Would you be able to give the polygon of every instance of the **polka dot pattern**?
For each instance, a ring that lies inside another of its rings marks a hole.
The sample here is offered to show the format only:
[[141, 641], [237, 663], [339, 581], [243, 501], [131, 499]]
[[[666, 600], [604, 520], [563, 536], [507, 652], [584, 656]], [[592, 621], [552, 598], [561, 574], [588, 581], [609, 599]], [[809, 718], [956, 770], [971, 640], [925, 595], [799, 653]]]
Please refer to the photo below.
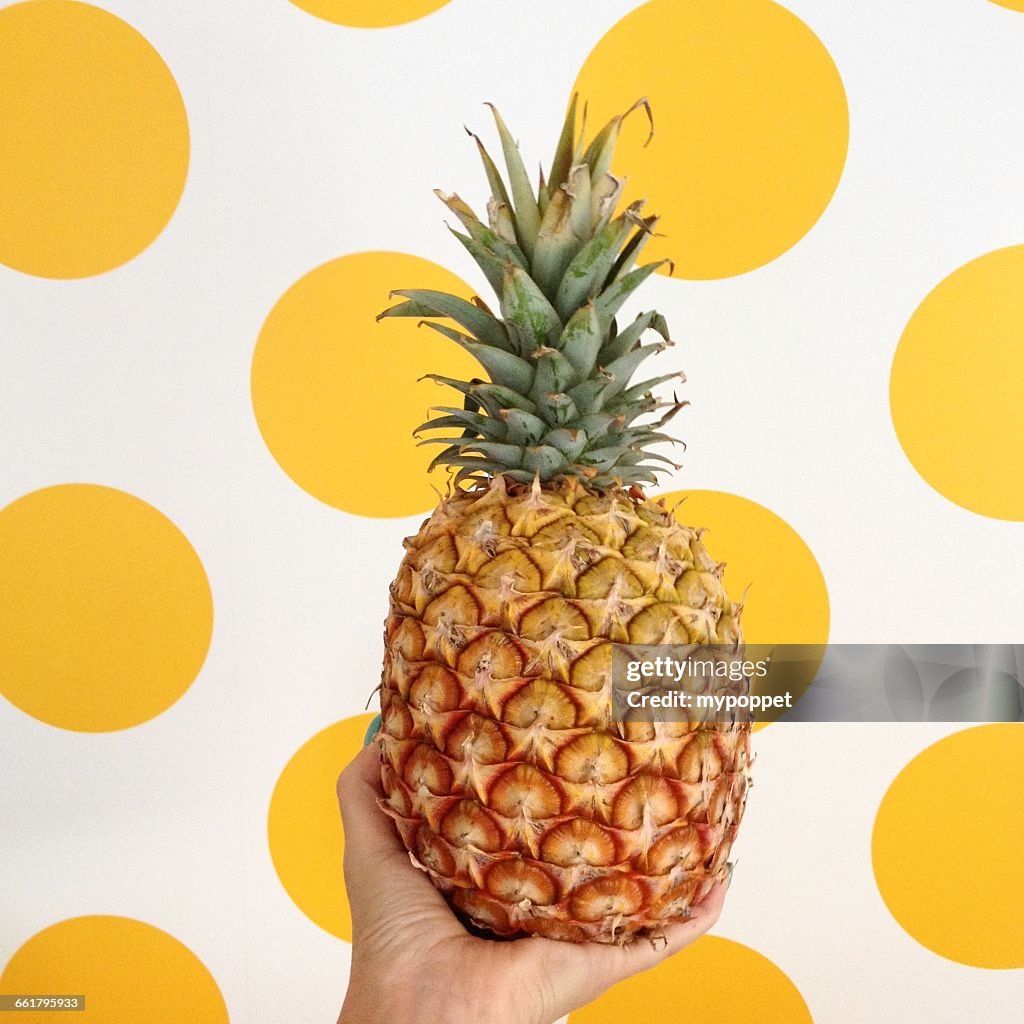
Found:
[[428, 372], [464, 380], [482, 374], [479, 365], [453, 343], [407, 319], [387, 318], [378, 322], [375, 317], [390, 304], [391, 289], [410, 287], [447, 291], [469, 298], [473, 290], [452, 274], [421, 258], [399, 253], [367, 252], [342, 257], [316, 268], [293, 285], [276, 304], [263, 326], [253, 357], [251, 379], [253, 408], [264, 440], [279, 465], [300, 487], [328, 505], [364, 516], [407, 516], [429, 510], [448, 480], [444, 471], [426, 472], [437, 447], [418, 447], [412, 432], [426, 420], [431, 404], [450, 404], [454, 394], [421, 377]]
[[[786, 664], [784, 678], [777, 671], [771, 676], [767, 692], [773, 695], [789, 690], [797, 700], [817, 675], [829, 633], [830, 608], [826, 581], [811, 550], [795, 530], [775, 513], [751, 500], [725, 492], [699, 491], [671, 492], [664, 498], [679, 520], [689, 526], [709, 529], [705, 543], [714, 558], [725, 565], [725, 583], [731, 599], [743, 603], [741, 621], [745, 642], [753, 648], [764, 644], [760, 657], [777, 644], [807, 645], [800, 659]], [[757, 731], [771, 725], [772, 715], [764, 712], [753, 728]], [[751, 685], [757, 693], [756, 679]]]
[[[122, 822], [103, 765], [130, 779], [140, 756], [168, 770], [152, 812], [191, 824], [208, 810], [195, 793], [243, 788], [220, 824], [239, 844], [245, 907], [216, 979], [184, 942], [128, 916], [60, 919], [21, 943], [0, 974], [0, 992], [83, 991], [96, 1021], [226, 1024], [228, 1011], [218, 982], [238, 994], [233, 1019], [322, 1019], [336, 1010], [348, 955], [311, 985], [296, 984], [295, 965], [335, 955], [353, 931], [341, 871], [344, 837], [333, 788], [340, 769], [360, 749], [371, 715], [357, 715], [318, 731], [285, 763], [278, 740], [289, 726], [280, 708], [361, 706], [366, 668], [342, 679], [308, 668], [317, 637], [364, 633], [366, 606], [385, 601], [402, 525], [381, 521], [428, 512], [443, 474], [426, 475], [433, 448], [417, 448], [411, 434], [431, 405], [453, 402], [425, 373], [463, 378], [480, 374], [467, 355], [413, 322], [375, 319], [393, 288], [472, 289], [442, 267], [401, 252], [355, 251], [388, 242], [374, 238], [381, 215], [402, 224], [402, 247], [431, 245], [415, 219], [406, 220], [401, 190], [474, 187], [426, 176], [432, 154], [410, 145], [421, 110], [454, 112], [450, 138], [429, 122], [429, 145], [447, 150], [468, 101], [494, 99], [511, 113], [531, 154], [573, 70], [548, 47], [582, 22], [572, 5], [549, 5], [541, 24], [511, 17], [503, 6], [449, 0], [276, 0], [263, 18], [203, 8], [202, 33], [196, 21], [138, 6], [138, 24], [77, 0], [23, 0], [0, 7], [0, 727], [25, 788], [0, 787], [14, 885], [5, 895], [18, 922], [74, 892], [102, 904], [106, 851], [145, 850], [143, 868], [171, 863], [173, 844], [140, 846], [150, 821]], [[645, 196], [663, 219], [643, 258], [675, 257], [677, 275], [694, 282], [754, 273], [753, 283], [792, 287], [765, 267], [799, 246], [826, 213], [844, 173], [850, 131], [846, 89], [858, 117], [858, 155], [870, 157], [890, 114], [864, 83], [877, 80], [880, 46], [918, 47], [925, 24], [936, 65], [957, 69], [958, 103], [977, 118], [979, 154], [995, 168], [1006, 159], [1003, 137], [984, 134], [1019, 70], [1003, 67], [1020, 0], [959, 5], [955, 19], [937, 19], [925, 0], [881, 26], [863, 13], [800, 6], [807, 21], [773, 0], [647, 0], [611, 16], [585, 11], [589, 41], [606, 31], [578, 71], [591, 126], [648, 96], [657, 131], [648, 147], [646, 125], [636, 112], [624, 126], [615, 170], [630, 174], [626, 198]], [[881, 900], [899, 926], [873, 933], [868, 951], [847, 947], [869, 981], [842, 990], [823, 984], [820, 933], [787, 934], [766, 885], [735, 894], [720, 929], [749, 941], [709, 937], [572, 1014], [572, 1024], [633, 1020], [811, 1021], [800, 988], [822, 1018], [871, 1019], [878, 1006], [878, 977], [910, 947], [929, 969], [895, 977], [893, 993], [908, 1021], [1011, 1018], [981, 971], [1023, 968], [1019, 866], [1022, 848], [1020, 726], [987, 725], [953, 734], [918, 754], [912, 737], [897, 760], [906, 762], [888, 790], [825, 759], [836, 792], [879, 804], [869, 851]], [[895, 351], [889, 389], [891, 420], [911, 467], [946, 499], [899, 509], [921, 532], [908, 559], [946, 550], [971, 512], [971, 585], [987, 596], [986, 627], [1007, 632], [1018, 625], [1012, 588], [994, 565], [1012, 559], [1024, 495], [1015, 460], [1023, 446], [1024, 247], [966, 252], [956, 226], [940, 234], [946, 268], [958, 267], [920, 303]], [[779, 516], [750, 500], [718, 491], [679, 492], [679, 518], [700, 526], [735, 598], [751, 585], [743, 618], [748, 640], [823, 644], [830, 632], [829, 589], [809, 545]], [[253, 415], [264, 443], [241, 431], [229, 451], [227, 540], [203, 531], [203, 553], [235, 574], [218, 598], [228, 664], [215, 664], [203, 702], [181, 700], [203, 669], [212, 639], [214, 599], [196, 548], [176, 524], [140, 497], [89, 481], [38, 488], [38, 480], [116, 479], [126, 457], [141, 494], [174, 488], [166, 464], [145, 465], [150, 430], [175, 430], [192, 417], [210, 436]], [[230, 363], [223, 419], [195, 400], [196, 350], [183, 346], [180, 364], [154, 360], [165, 295], [198, 266], [217, 286], [181, 292], [170, 335], [203, 331], [244, 363], [257, 332], [247, 396], [244, 368]], [[75, 362], [80, 329], [102, 324], [135, 371], [157, 375], [170, 403], [135, 422], [115, 424], [134, 443], [108, 453], [110, 397], [138, 379]], [[772, 314], [749, 281], [676, 286], [656, 300], [674, 326], [714, 319], [716, 295], [754, 303], [758, 316]], [[879, 304], [911, 309], [923, 237], [903, 228], [886, 239], [886, 291]], [[845, 608], [863, 605], [871, 641], [877, 579], [864, 583], [865, 553], [834, 547], [819, 552]], [[820, 234], [827, 270], [800, 268], [799, 297], [826, 296], [822, 323], [838, 323], [831, 301], [838, 274], [853, 287], [863, 271], [848, 257], [857, 245], [836, 247]], [[946, 590], [910, 579], [898, 551], [885, 564], [886, 577], [937, 622], [951, 621], [949, 640], [972, 640]], [[919, 105], [947, 96], [948, 74], [917, 62], [913, 90], [899, 90], [909, 167], [929, 133], [916, 130]], [[792, 864], [811, 851], [867, 863], [869, 843], [837, 850], [826, 816], [803, 816]], [[253, 771], [236, 778], [209, 772], [206, 751], [181, 744], [214, 725]], [[193, 226], [159, 242], [185, 193], [207, 212], [211, 232], [224, 232], [208, 250]], [[876, 412], [886, 381], [869, 379], [863, 423], [864, 457], [875, 460], [889, 427]], [[149, 899], [191, 917], [182, 934], [197, 951], [211, 922], [193, 903], [183, 906], [179, 881]], [[760, 818], [787, 827], [769, 755], [757, 764]], [[311, 267], [324, 253], [349, 253], [308, 271], [276, 301], [259, 273], [269, 266]], [[485, 76], [468, 78], [431, 37], [444, 31], [471, 55], [492, 54]], [[1020, 222], [1017, 194], [986, 178], [986, 201], [1002, 224]], [[800, 527], [821, 538], [823, 517], [863, 511], [836, 508], [833, 494], [800, 508]], [[154, 245], [170, 272], [149, 287], [125, 264]], [[877, 190], [843, 196], [855, 205], [848, 225], [855, 234], [884, 200]], [[55, 821], [47, 807], [56, 784], [72, 787], [78, 816]], [[771, 416], [771, 398], [734, 410], [750, 432]], [[857, 736], [862, 764], [891, 748], [867, 727]], [[971, 178], [928, 165], [953, 202]], [[36, 871], [41, 849], [81, 887], [63, 890], [52, 872]], [[301, 557], [312, 550], [332, 582], [320, 594]], [[781, 367], [807, 355], [799, 317], [792, 349], [779, 352]], [[265, 826], [268, 848], [247, 862], [245, 840]], [[269, 454], [284, 473], [247, 489]], [[327, 618], [293, 621], [296, 593]], [[240, 213], [259, 233], [249, 249], [236, 244]], [[361, 518], [337, 517], [333, 533], [316, 502]], [[831, 431], [825, 395], [814, 428]], [[311, 164], [303, 142], [329, 140]], [[799, 460], [797, 438], [773, 441]], [[250, 531], [261, 514], [270, 525], [257, 540]], [[298, 558], [263, 558], [277, 544]], [[872, 889], [843, 896], [871, 905]]]
[[681, 1020], [714, 1021], [718, 1024], [749, 1024], [753, 1021], [776, 1021], [788, 1024], [812, 1024], [812, 1018], [805, 1001], [792, 981], [768, 958], [744, 945], [724, 938], [706, 936], [653, 969], [621, 982], [591, 1004], [569, 1015], [569, 1024], [618, 1024], [622, 1021], [636, 1019], [638, 1006], [643, 1008], [643, 1018], [651, 1024], [674, 1024]]
[[[213, 977], [196, 955], [176, 938], [146, 922], [118, 916], [95, 915], [65, 919], [37, 933], [18, 948], [0, 976], [0, 994], [85, 995], [85, 1012], [49, 1011], [45, 1015], [56, 1019], [93, 1020], [108, 1024], [175, 1024], [181, 1020], [196, 1024], [227, 1024], [229, 1018], [224, 999]], [[9, 1015], [10, 1024], [35, 1021], [42, 1015], [38, 1012], [16, 1010]]]
[[987, 725], [964, 730], [940, 740], [911, 760], [892, 783], [879, 806], [872, 837], [872, 859], [878, 888], [892, 916], [912, 938], [939, 955], [962, 964], [991, 969], [1024, 968], [1024, 890], [1019, 881], [1024, 842], [1024, 727], [1012, 723]]
[[1020, 398], [1024, 379], [1024, 249], [1023, 245], [994, 251], [965, 264], [938, 284], [917, 309], [901, 337], [892, 365], [890, 399], [893, 422], [902, 447], [916, 470], [940, 494], [970, 511], [1000, 519], [1024, 521], [1024, 477], [1006, 454], [1024, 450], [1024, 405]]
[[0, 262], [21, 272], [48, 278], [82, 278], [113, 269], [138, 255], [162, 232], [174, 212], [184, 188], [190, 153], [189, 129], [184, 104], [173, 75], [152, 45], [127, 23], [98, 7], [69, 0], [29, 0], [0, 9], [0, 139], [4, 139], [0, 178]]
[[826, 582], [813, 553], [796, 531], [778, 515], [754, 501], [726, 492], [694, 490], [667, 493], [662, 498], [684, 525], [709, 528], [705, 543], [718, 561], [725, 563], [725, 580], [731, 597], [736, 601], [749, 586], [749, 598], [745, 600], [742, 621], [745, 640], [752, 644], [825, 644], [829, 631], [829, 603]]
[[[645, 257], [674, 259], [677, 276], [695, 279], [725, 278], [760, 267], [790, 249], [811, 229], [829, 203], [843, 171], [850, 132], [844, 87], [830, 54], [808, 26], [786, 8], [768, 0], [650, 0], [627, 15], [604, 36], [585, 62], [574, 87], [588, 103], [594, 124], [626, 110], [640, 96], [648, 97], [654, 112], [655, 132], [649, 146], [642, 113], [625, 125], [615, 164], [635, 182], [632, 198], [647, 197], [650, 211], [660, 215], [659, 234], [645, 249]], [[623, 54], [642, 55], [642, 59], [623, 59]]]
[[271, 799], [268, 820], [268, 841], [275, 869], [283, 886], [300, 910], [326, 931], [350, 943], [352, 936], [351, 919], [341, 871], [344, 843], [336, 796], [336, 781], [341, 772], [360, 750], [373, 715], [365, 714], [338, 722], [312, 737], [291, 758], [280, 775]]
[[166, 710], [186, 692], [202, 666], [210, 644], [213, 620], [212, 596], [204, 568], [190, 542], [166, 516], [142, 500], [117, 489], [88, 484], [63, 484], [31, 492], [0, 510], [0, 609], [0, 651], [4, 651], [0, 694], [36, 719], [62, 728], [86, 732], [104, 732], [139, 725]]

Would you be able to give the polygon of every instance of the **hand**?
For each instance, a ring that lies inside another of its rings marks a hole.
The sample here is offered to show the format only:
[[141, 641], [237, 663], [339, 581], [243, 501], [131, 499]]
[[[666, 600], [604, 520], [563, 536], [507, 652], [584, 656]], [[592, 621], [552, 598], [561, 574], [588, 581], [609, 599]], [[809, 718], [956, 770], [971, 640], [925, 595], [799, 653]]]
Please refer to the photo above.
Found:
[[725, 887], [717, 885], [690, 920], [665, 927], [665, 942], [638, 940], [627, 946], [569, 943], [535, 937], [500, 942], [474, 937], [467, 932], [425, 874], [413, 866], [391, 821], [375, 804], [382, 794], [376, 743], [362, 750], [337, 781], [345, 835], [344, 872], [353, 921], [353, 954], [349, 986], [338, 1024], [547, 1024], [592, 1000], [616, 982], [656, 965], [705, 933], [720, 916]]

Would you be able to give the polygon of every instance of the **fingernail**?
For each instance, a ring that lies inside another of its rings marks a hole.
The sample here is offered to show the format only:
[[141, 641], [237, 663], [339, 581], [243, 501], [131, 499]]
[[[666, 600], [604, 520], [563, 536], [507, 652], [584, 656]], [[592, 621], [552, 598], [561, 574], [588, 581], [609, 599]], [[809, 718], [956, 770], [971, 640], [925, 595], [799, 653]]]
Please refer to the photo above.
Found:
[[363, 747], [368, 746], [379, 731], [381, 727], [381, 715], [377, 714], [370, 722], [365, 735], [363, 743]]
[[728, 874], [726, 880], [726, 886], [727, 892], [731, 884], [732, 880], [734, 871], [736, 866], [736, 862], [733, 862], [728, 865]]

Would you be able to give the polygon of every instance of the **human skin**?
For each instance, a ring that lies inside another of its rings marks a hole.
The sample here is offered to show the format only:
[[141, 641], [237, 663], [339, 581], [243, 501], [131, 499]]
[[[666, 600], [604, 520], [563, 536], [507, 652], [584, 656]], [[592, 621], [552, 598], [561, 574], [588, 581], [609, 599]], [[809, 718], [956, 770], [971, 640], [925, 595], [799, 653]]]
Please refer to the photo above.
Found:
[[591, 1001], [616, 982], [654, 966], [696, 940], [713, 926], [721, 912], [726, 886], [717, 884], [690, 920], [665, 927], [663, 939], [638, 939], [629, 945], [575, 944], [536, 937], [505, 941], [490, 940], [470, 935], [423, 872], [414, 867], [390, 820], [378, 809], [377, 800], [382, 798], [378, 748], [375, 743], [363, 749], [339, 777], [337, 787], [345, 837], [344, 871], [353, 924], [353, 948], [349, 986], [337, 1024], [546, 1024]]

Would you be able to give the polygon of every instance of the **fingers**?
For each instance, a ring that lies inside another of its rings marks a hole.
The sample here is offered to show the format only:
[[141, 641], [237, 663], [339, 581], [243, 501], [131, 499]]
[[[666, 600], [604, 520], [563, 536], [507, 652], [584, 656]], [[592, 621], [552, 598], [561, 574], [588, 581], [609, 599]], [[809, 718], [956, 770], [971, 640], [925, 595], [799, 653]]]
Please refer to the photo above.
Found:
[[690, 919], [665, 927], [665, 942], [639, 940], [624, 948], [623, 952], [632, 957], [631, 965], [636, 964], [635, 968], [622, 975], [623, 978], [653, 966], [689, 945], [710, 930], [718, 920], [722, 912], [727, 886], [719, 882], [712, 889]]
[[531, 952], [546, 969], [553, 997], [553, 1009], [563, 1014], [588, 1003], [619, 981], [658, 965], [702, 936], [716, 923], [722, 911], [726, 887], [719, 882], [709, 893], [690, 919], [665, 927], [664, 937], [638, 938], [627, 946], [621, 947], [592, 943], [576, 945], [548, 940], [530, 940], [523, 952]]
[[720, 883], [715, 885], [689, 919], [666, 926], [663, 937], [639, 938], [624, 947], [605, 946], [597, 948], [610, 975], [609, 985], [654, 966], [691, 944], [706, 933], [717, 922], [723, 908], [726, 886]]

